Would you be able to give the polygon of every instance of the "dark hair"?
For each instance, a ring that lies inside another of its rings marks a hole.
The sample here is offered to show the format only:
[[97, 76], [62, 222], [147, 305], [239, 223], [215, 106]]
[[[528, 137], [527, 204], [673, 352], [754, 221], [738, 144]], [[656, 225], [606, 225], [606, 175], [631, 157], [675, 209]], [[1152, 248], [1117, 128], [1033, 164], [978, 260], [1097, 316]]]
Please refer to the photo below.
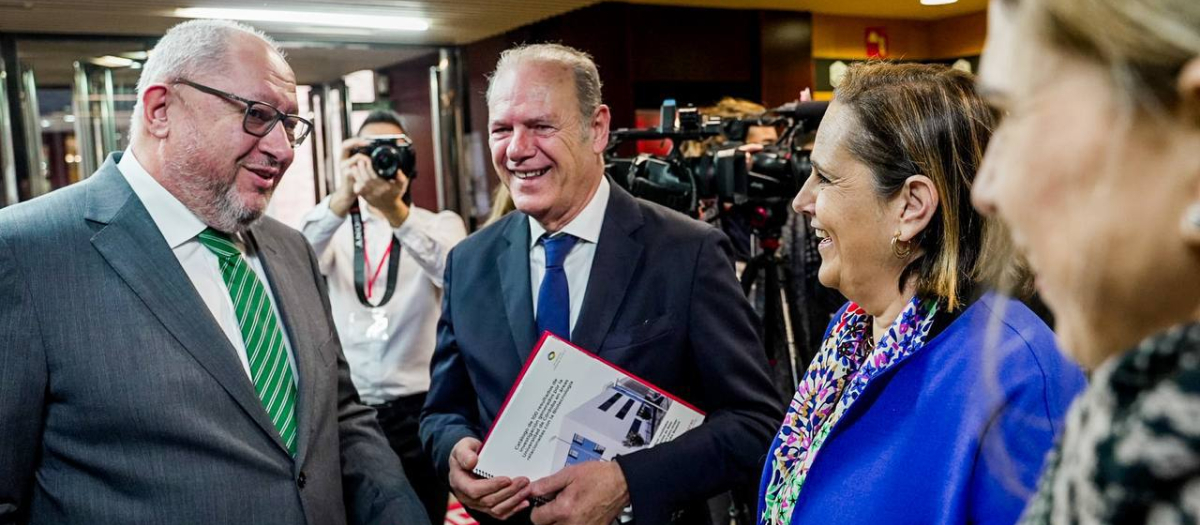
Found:
[[403, 119], [397, 112], [390, 110], [373, 110], [365, 119], [359, 129], [357, 134], [361, 135], [363, 129], [368, 125], [378, 123], [392, 124], [400, 128], [404, 134], [408, 132], [403, 124]]
[[855, 158], [869, 166], [879, 195], [889, 197], [900, 191], [909, 177], [920, 174], [932, 179], [940, 204], [928, 226], [912, 241], [920, 247], [922, 255], [910, 263], [901, 276], [900, 286], [916, 275], [918, 295], [939, 297], [944, 301], [951, 312], [963, 304], [962, 300], [983, 279], [980, 252], [990, 236], [999, 233], [972, 206], [970, 200], [971, 185], [983, 159], [983, 154], [995, 125], [996, 116], [977, 93], [973, 76], [941, 65], [899, 64], [879, 61], [853, 65], [838, 86], [836, 97], [856, 118], [860, 131], [851, 136], [847, 148]]

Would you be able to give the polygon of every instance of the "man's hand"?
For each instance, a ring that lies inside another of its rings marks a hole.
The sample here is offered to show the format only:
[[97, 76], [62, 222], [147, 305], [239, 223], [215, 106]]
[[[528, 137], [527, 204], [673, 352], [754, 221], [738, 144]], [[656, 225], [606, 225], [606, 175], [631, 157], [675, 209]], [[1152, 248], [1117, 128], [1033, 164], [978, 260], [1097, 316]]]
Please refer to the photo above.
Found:
[[389, 221], [393, 228], [397, 228], [407, 220], [410, 210], [408, 204], [404, 202], [403, 197], [409, 185], [409, 179], [402, 171], [397, 170], [394, 180], [389, 180], [379, 177], [370, 165], [369, 158], [366, 163], [367, 178], [362, 184], [360, 195], [372, 206], [379, 210]]
[[455, 496], [464, 506], [483, 512], [502, 521], [530, 506], [527, 500], [530, 494], [529, 479], [522, 477], [514, 479], [503, 477], [483, 479], [474, 475], [472, 471], [478, 462], [478, 453], [482, 444], [477, 438], [463, 438], [452, 449], [449, 462], [450, 466], [449, 485]]
[[553, 501], [534, 509], [531, 520], [538, 525], [610, 525], [630, 502], [625, 476], [617, 463], [610, 461], [590, 461], [568, 467], [550, 476], [538, 480], [531, 484], [531, 497], [554, 497]]
[[341, 177], [338, 186], [331, 195], [329, 203], [330, 210], [338, 216], [344, 218], [357, 200], [360, 189], [358, 179], [363, 177], [361, 171], [370, 169], [370, 160], [363, 154], [351, 156], [350, 152], [355, 148], [365, 145], [369, 142], [360, 138], [349, 138], [342, 143], [341, 154], [341, 161], [338, 168], [338, 173]]
[[342, 161], [339, 165], [339, 171], [344, 179], [330, 199], [330, 209], [340, 217], [345, 217], [357, 198], [361, 196], [387, 219], [393, 228], [397, 228], [408, 219], [410, 208], [403, 198], [408, 189], [409, 179], [403, 172], [398, 170], [393, 180], [382, 179], [373, 169], [371, 159], [365, 154], [361, 153], [350, 156], [353, 149], [369, 145], [369, 140], [357, 137], [348, 139], [341, 144]]

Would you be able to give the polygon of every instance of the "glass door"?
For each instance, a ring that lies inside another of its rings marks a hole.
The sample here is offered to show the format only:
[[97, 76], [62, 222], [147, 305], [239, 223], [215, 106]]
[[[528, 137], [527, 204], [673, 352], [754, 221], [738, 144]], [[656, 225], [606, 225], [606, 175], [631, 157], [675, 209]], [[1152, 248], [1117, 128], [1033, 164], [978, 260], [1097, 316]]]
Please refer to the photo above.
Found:
[[63, 38], [30, 36], [14, 41], [15, 59], [9, 61], [7, 75], [18, 75], [17, 79], [9, 78], [10, 120], [19, 129], [12, 129], [18, 198], [25, 200], [77, 182], [91, 175], [111, 153], [125, 148], [129, 142], [130, 119], [136, 99], [136, 83], [142, 63], [147, 57], [148, 41], [122, 38]]
[[73, 110], [73, 146], [64, 143], [63, 154], [72, 156], [76, 168], [69, 173], [66, 182], [74, 182], [96, 171], [109, 154], [123, 150], [129, 145], [131, 120], [136, 100], [136, 85], [139, 69], [128, 67], [112, 67], [77, 61], [74, 65], [74, 80], [71, 106]]
[[35, 70], [22, 63], [19, 67], [19, 91], [17, 95], [21, 103], [20, 107], [26, 140], [25, 145], [25, 157], [28, 161], [27, 173], [29, 173], [27, 192], [30, 198], [40, 196], [50, 191], [50, 185], [47, 176], [47, 163], [42, 154], [43, 146], [39, 115], [38, 97]]
[[16, 169], [14, 158], [12, 127], [12, 121], [9, 115], [9, 99], [7, 89], [7, 71], [4, 60], [0, 58], [0, 207], [15, 204], [18, 200]]

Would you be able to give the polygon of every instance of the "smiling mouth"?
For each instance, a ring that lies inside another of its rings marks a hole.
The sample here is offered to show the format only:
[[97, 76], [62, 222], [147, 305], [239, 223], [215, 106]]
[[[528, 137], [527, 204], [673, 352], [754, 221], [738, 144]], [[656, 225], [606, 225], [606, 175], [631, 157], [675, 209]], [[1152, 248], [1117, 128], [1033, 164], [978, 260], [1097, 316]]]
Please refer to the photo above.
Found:
[[522, 171], [514, 170], [510, 170], [510, 173], [517, 178], [521, 180], [526, 180], [536, 178], [546, 174], [549, 170], [549, 168], [542, 168], [544, 169]]
[[819, 228], [814, 228], [814, 235], [819, 241], [818, 247], [827, 246], [832, 244], [832, 239], [827, 231], [823, 229]]
[[259, 177], [266, 180], [271, 180], [278, 177], [278, 170], [270, 167], [254, 166], [244, 166], [245, 169], [253, 173]]

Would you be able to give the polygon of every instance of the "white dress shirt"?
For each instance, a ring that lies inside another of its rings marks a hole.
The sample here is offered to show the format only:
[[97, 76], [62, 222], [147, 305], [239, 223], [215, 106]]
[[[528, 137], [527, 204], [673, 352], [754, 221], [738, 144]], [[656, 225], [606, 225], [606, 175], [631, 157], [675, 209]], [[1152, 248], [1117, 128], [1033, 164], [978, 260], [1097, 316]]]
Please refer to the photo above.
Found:
[[386, 290], [390, 266], [382, 258], [394, 235], [400, 244], [399, 258], [395, 292], [387, 304], [374, 308], [362, 305], [355, 290], [354, 265], [363, 263], [355, 257], [351, 221], [332, 212], [327, 197], [306, 216], [302, 231], [318, 255], [322, 272], [327, 278], [333, 314], [353, 382], [365, 403], [380, 404], [405, 396], [427, 392], [430, 384], [430, 361], [436, 345], [436, 329], [441, 310], [443, 279], [448, 251], [467, 235], [462, 219], [452, 211], [432, 212], [412, 205], [407, 220], [394, 230], [386, 219], [365, 211], [362, 215], [366, 253], [370, 263], [366, 278], [370, 278], [379, 264], [383, 263], [372, 289], [371, 302], [377, 303]]
[[[569, 329], [573, 332], [581, 309], [589, 281], [590, 273], [606, 211], [611, 189], [610, 184], [606, 177], [601, 177], [601, 181], [597, 190], [585, 208], [571, 221], [561, 229], [562, 233], [571, 234], [579, 239], [567, 255], [564, 264], [570, 298]], [[530, 219], [529, 223], [530, 229], [530, 272], [534, 314], [536, 319], [539, 291], [544, 274], [546, 261], [544, 246], [538, 241], [547, 230], [535, 220]]]
[[[230, 294], [221, 273], [219, 258], [199, 241], [198, 235], [208, 227], [191, 211], [147, 172], [135, 157], [131, 149], [126, 149], [118, 164], [118, 168], [146, 209], [201, 298], [235, 350], [249, 378], [253, 381], [242, 333]], [[291, 343], [268, 278], [252, 242], [248, 242], [240, 235], [234, 235], [233, 240], [264, 286], [280, 327], [293, 371], [293, 381], [299, 380]]]

